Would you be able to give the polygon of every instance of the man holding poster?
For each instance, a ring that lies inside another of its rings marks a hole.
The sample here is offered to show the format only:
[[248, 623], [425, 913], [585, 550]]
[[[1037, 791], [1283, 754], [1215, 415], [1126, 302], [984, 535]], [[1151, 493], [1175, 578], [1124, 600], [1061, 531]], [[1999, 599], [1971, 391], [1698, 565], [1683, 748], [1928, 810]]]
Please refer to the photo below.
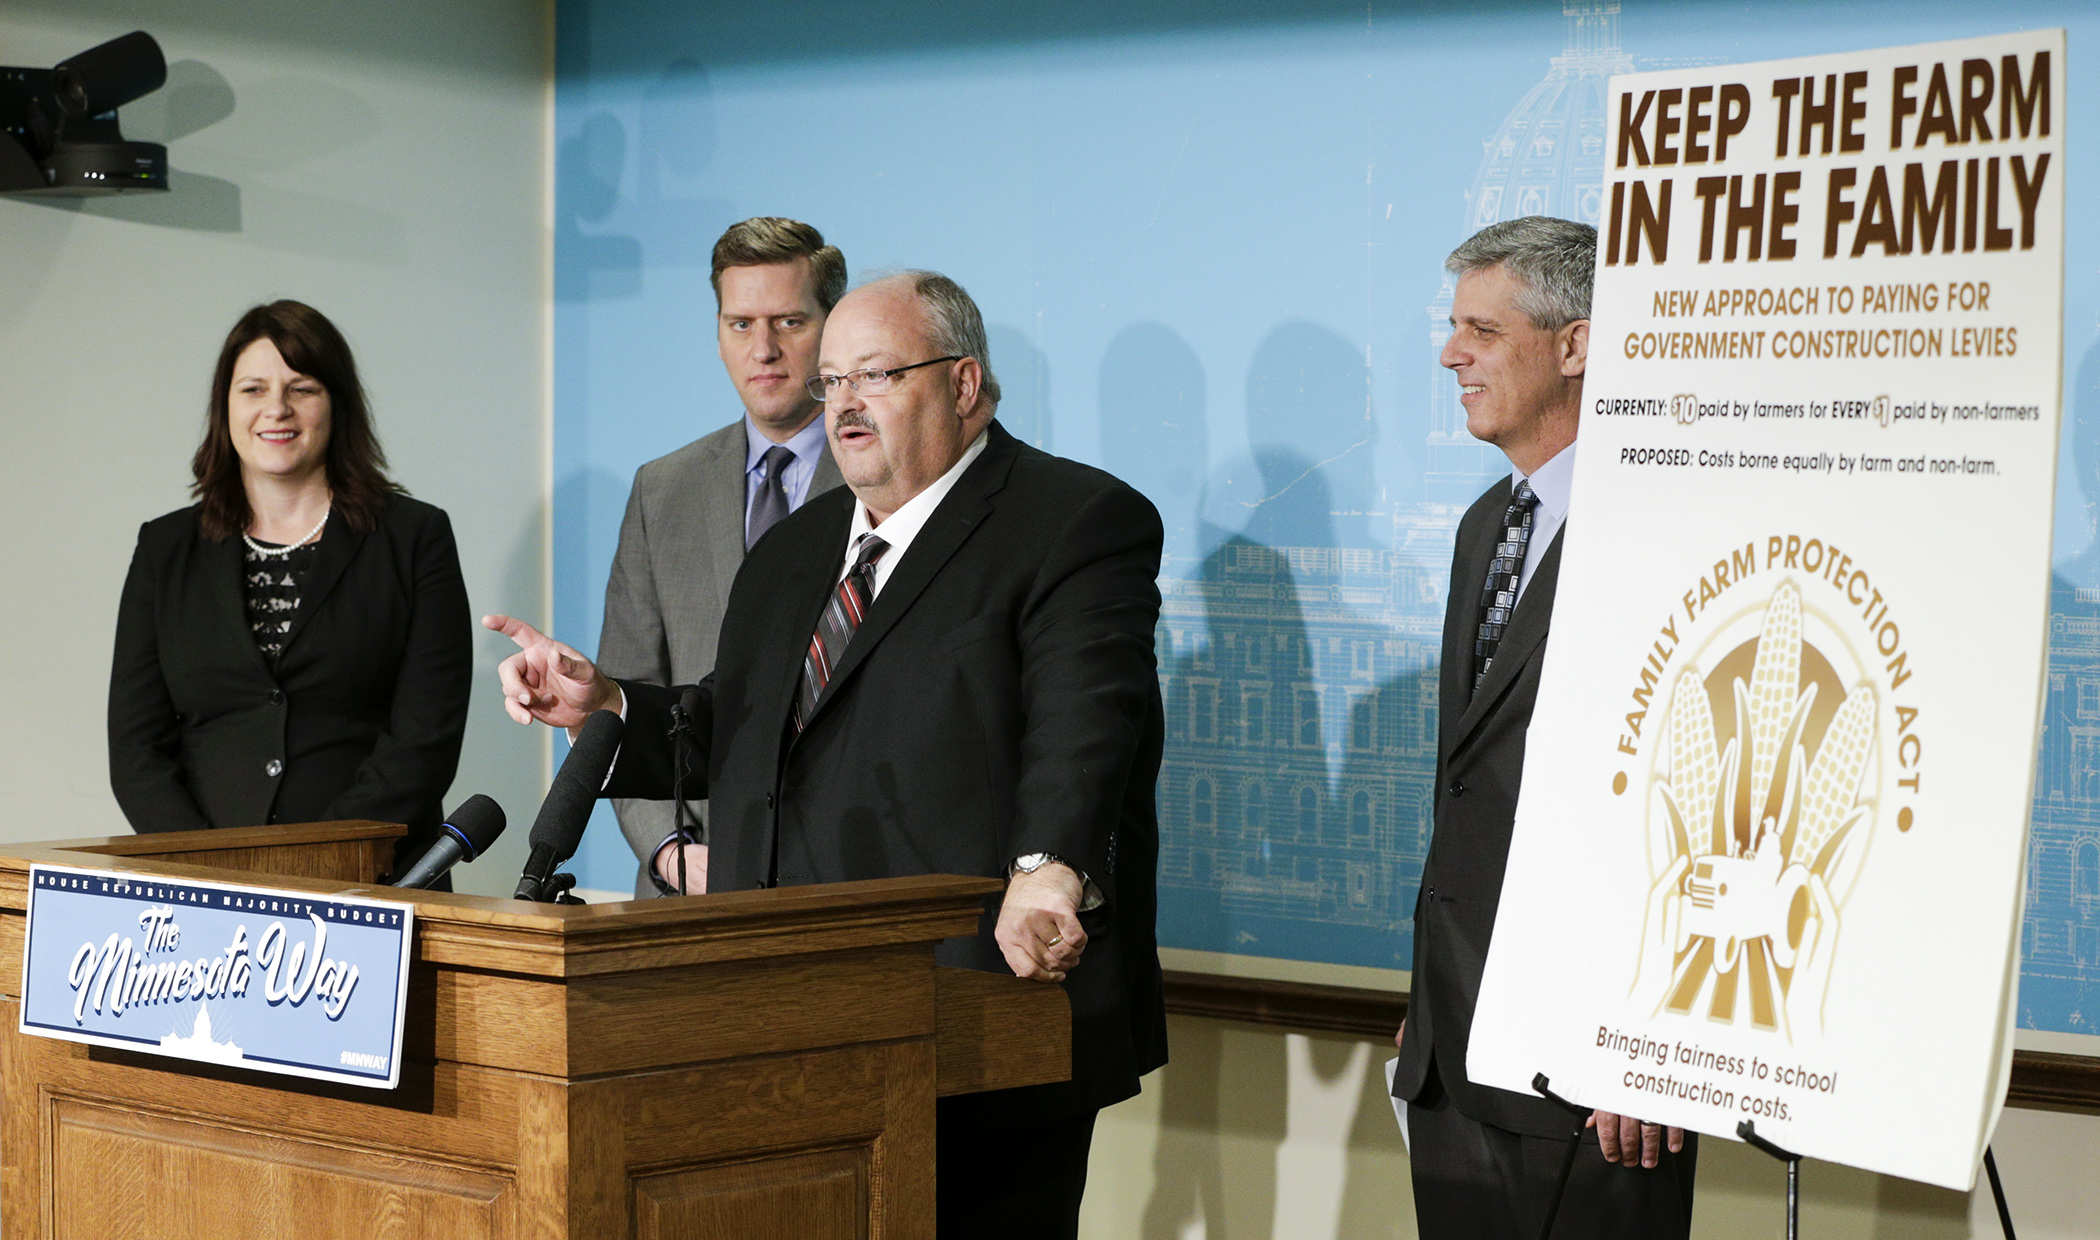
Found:
[[[1423, 1236], [1530, 1237], [1537, 1236], [1556, 1187], [1571, 1124], [1568, 1114], [1544, 1098], [1475, 1083], [1465, 1070], [1475, 1002], [1499, 906], [1524, 755], [1558, 574], [1561, 528], [1567, 516], [1588, 347], [1597, 234], [1580, 223], [1534, 215], [1489, 226], [1454, 250], [1445, 266], [1457, 276], [1450, 339], [1440, 359], [1459, 382], [1469, 432], [1505, 452], [1515, 471], [1475, 501], [1458, 527], [1440, 673], [1436, 822], [1416, 907], [1412, 995], [1392, 1091], [1408, 1105], [1417, 1227]], [[1689, 1230], [1696, 1145], [1685, 1134], [1600, 1111], [1594, 1115], [1557, 1216], [1565, 1235], [1683, 1237]]]

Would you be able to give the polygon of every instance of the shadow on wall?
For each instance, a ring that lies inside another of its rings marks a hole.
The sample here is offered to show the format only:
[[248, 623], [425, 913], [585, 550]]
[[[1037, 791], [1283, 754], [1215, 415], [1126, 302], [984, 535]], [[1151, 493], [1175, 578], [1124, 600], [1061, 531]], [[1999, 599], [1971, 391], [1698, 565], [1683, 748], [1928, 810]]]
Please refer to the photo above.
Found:
[[645, 253], [651, 270], [710, 267], [714, 240], [739, 217], [733, 199], [697, 192], [708, 188], [719, 134], [712, 85], [706, 69], [687, 56], [673, 61], [642, 91], [631, 152], [627, 127], [609, 111], [593, 112], [558, 145], [556, 176], [556, 297], [563, 301], [596, 301], [634, 297], [640, 295]]
[[1247, 432], [1263, 482], [1263, 495], [1244, 532], [1255, 541], [1291, 546], [1362, 547], [1373, 545], [1367, 520], [1376, 496], [1373, 472], [1376, 426], [1370, 403], [1370, 372], [1363, 353], [1331, 329], [1296, 319], [1273, 328], [1251, 357], [1246, 394]]
[[1199, 358], [1185, 340], [1170, 328], [1155, 322], [1141, 322], [1122, 329], [1108, 344], [1099, 368], [1098, 397], [1100, 448], [1105, 467], [1149, 497], [1159, 510], [1165, 526], [1165, 556], [1169, 562], [1191, 563], [1218, 539], [1205, 536], [1201, 523], [1202, 480], [1209, 464], [1205, 375]]
[[1020, 441], [1047, 452], [1053, 451], [1048, 356], [1015, 327], [994, 324], [987, 327], [987, 341], [994, 373], [1003, 393], [996, 415], [1001, 424]]
[[692, 193], [707, 184], [706, 178], [716, 152], [718, 127], [711, 81], [705, 68], [689, 56], [674, 60], [641, 94], [637, 126], [635, 198], [629, 206], [652, 268], [710, 268], [713, 242], [736, 218], [732, 200]]
[[560, 142], [556, 156], [555, 291], [557, 301], [580, 302], [637, 296], [641, 288], [642, 245], [637, 238], [591, 228], [610, 219], [620, 201], [619, 185], [626, 161], [627, 138], [625, 127], [611, 113], [599, 112], [586, 117], [575, 133]]
[[1177, 1019], [1173, 1025], [1174, 1062], [1161, 1071], [1162, 1098], [1152, 1191], [1137, 1233], [1145, 1240], [1179, 1240], [1198, 1233], [1208, 1240], [1375, 1240], [1416, 1234], [1406, 1158], [1385, 1088], [1382, 1064], [1391, 1046], [1332, 1036], [1287, 1035], [1204, 1020]]

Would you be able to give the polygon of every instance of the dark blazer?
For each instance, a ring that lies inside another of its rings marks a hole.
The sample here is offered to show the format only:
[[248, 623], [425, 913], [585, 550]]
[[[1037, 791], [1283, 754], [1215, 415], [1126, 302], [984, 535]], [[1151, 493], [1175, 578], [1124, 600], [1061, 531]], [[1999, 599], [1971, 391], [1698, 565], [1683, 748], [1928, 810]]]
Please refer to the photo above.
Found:
[[332, 515], [322, 535], [284, 651], [274, 669], [256, 647], [245, 613], [242, 540], [203, 538], [195, 507], [172, 513], [143, 525], [120, 601], [108, 707], [110, 782], [121, 807], [137, 832], [355, 818], [405, 823], [412, 829], [397, 854], [413, 859], [433, 839], [442, 815], [440, 799], [456, 774], [471, 687], [473, 629], [454, 539], [444, 511], [399, 494], [390, 498], [375, 530], [360, 534]]
[[[747, 438], [744, 418], [643, 466], [636, 472], [608, 582], [596, 663], [607, 675], [665, 685], [695, 682], [714, 667], [717, 638], [735, 575], [745, 556]], [[623, 800], [614, 803], [622, 830], [643, 866], [674, 827], [672, 802]], [[806, 499], [837, 487], [843, 480], [826, 444], [821, 449]], [[637, 870], [636, 896], [657, 894], [644, 869]], [[704, 821], [704, 804], [695, 805], [695, 821]]]
[[[1003, 1104], [1042, 1118], [1097, 1108], [1137, 1093], [1138, 1076], [1165, 1062], [1165, 1026], [1154, 932], [1157, 825], [1154, 794], [1164, 735], [1154, 649], [1163, 525], [1147, 499], [1106, 473], [1023, 446], [994, 422], [988, 442], [895, 565], [799, 737], [790, 719], [805, 647], [842, 568], [855, 499], [844, 487], [810, 499], [753, 547], [731, 589], [702, 721], [707, 736], [706, 791], [711, 803], [711, 891], [935, 873], [1003, 876], [1011, 859], [1040, 851], [1059, 855], [1096, 882], [1107, 902], [1081, 915], [1090, 942], [1064, 984], [1073, 1007], [1074, 1077], [1070, 1082], [1012, 1092]], [[669, 709], [681, 691], [627, 681], [628, 729], [606, 795], [663, 798], [670, 793]], [[989, 898], [978, 936], [941, 944], [941, 963], [1011, 974], [993, 938], [1000, 898]]]
[[1571, 1124], [1567, 1113], [1540, 1097], [1474, 1084], [1465, 1078], [1465, 1063], [1479, 986], [1500, 900], [1530, 723], [1543, 664], [1560, 558], [1561, 534], [1556, 534], [1523, 592], [1478, 696], [1472, 692], [1478, 600], [1513, 488], [1506, 478], [1477, 499], [1460, 523], [1455, 546], [1442, 652], [1435, 822], [1415, 912], [1412, 990], [1393, 1093], [1410, 1101], [1420, 1096], [1432, 1062], [1459, 1111], [1470, 1118], [1521, 1134], [1566, 1139]]

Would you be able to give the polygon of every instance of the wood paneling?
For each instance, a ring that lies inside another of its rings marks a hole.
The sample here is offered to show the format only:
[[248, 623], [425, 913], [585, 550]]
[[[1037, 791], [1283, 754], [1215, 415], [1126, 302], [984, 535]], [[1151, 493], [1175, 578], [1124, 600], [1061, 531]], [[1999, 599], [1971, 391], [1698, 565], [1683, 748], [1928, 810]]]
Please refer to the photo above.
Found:
[[638, 1240], [744, 1240], [761, 1237], [792, 1237], [798, 1240], [867, 1240], [869, 1208], [868, 1150], [865, 1146], [760, 1159], [644, 1177], [635, 1181], [634, 1234]]
[[869, 1046], [783, 1055], [610, 1080], [602, 1085], [616, 1090], [622, 1115], [627, 1165], [644, 1170], [664, 1170], [747, 1157], [768, 1150], [873, 1140], [883, 1132], [888, 1116], [889, 1065], [887, 1047]]
[[875, 1148], [875, 1196], [871, 1211], [880, 1240], [934, 1240], [936, 1211], [935, 1191], [936, 1135], [935, 1089], [937, 1074], [934, 1046], [926, 1042], [899, 1043], [889, 1047], [884, 1131]]
[[49, 1115], [51, 1154], [49, 1189], [54, 1240], [163, 1240], [172, 1235], [270, 1240], [412, 1240], [419, 1237], [507, 1240], [513, 1233], [508, 1179], [451, 1166], [257, 1133], [92, 1102], [56, 1099]]
[[[942, 1096], [1066, 1080], [1070, 1075], [1069, 1002], [1061, 987], [968, 969], [936, 968], [938, 1043], [938, 1092]], [[1027, 1036], [1010, 1036], [1015, 1030], [1028, 1031]]]

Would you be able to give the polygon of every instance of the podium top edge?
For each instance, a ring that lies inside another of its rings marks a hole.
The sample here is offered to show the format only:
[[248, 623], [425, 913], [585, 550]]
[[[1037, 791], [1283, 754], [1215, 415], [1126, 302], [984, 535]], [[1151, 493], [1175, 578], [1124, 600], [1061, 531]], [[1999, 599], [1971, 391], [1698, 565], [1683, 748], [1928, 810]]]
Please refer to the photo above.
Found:
[[[31, 864], [57, 865], [171, 879], [228, 883], [326, 895], [343, 895], [413, 904], [421, 922], [525, 931], [569, 938], [624, 935], [677, 925], [704, 932], [748, 933], [765, 924], [828, 914], [857, 917], [911, 915], [951, 918], [964, 913], [974, 922], [987, 897], [1005, 888], [999, 879], [939, 874], [609, 903], [562, 905], [239, 870], [168, 860], [161, 838], [145, 836], [0, 845], [0, 910], [19, 911], [27, 906], [27, 875]], [[357, 828], [356, 835], [333, 834], [316, 838], [384, 838], [401, 833], [399, 825], [373, 824], [316, 824]], [[202, 852], [240, 846], [233, 831], [213, 831], [215, 847], [182, 850]], [[124, 855], [134, 839], [161, 857]], [[277, 835], [268, 843], [302, 843]]]

